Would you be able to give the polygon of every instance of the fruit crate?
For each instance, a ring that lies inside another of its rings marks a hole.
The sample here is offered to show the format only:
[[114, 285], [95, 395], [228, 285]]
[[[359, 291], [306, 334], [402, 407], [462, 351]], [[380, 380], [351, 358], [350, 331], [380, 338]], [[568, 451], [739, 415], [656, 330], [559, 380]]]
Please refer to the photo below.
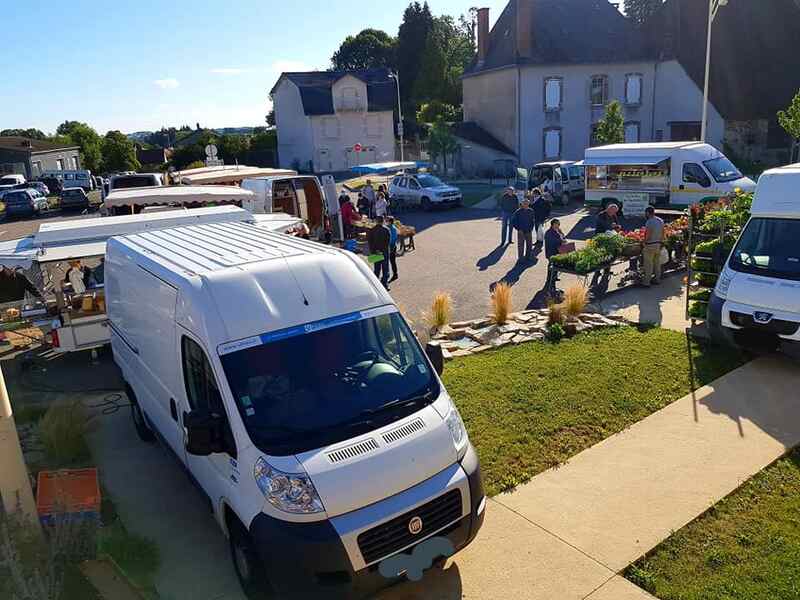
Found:
[[97, 468], [86, 468], [84, 469], [70, 469], [54, 471], [40, 471], [37, 480], [37, 495], [36, 502], [38, 514], [41, 522], [46, 525], [53, 524], [58, 517], [99, 519], [100, 514], [101, 498]]

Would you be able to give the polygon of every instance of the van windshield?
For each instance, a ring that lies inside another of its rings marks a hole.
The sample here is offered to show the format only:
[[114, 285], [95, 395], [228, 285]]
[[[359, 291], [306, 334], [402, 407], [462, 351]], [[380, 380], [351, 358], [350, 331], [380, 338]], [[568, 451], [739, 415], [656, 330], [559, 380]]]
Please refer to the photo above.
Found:
[[800, 237], [800, 219], [753, 218], [748, 224], [731, 256], [730, 267], [737, 271], [790, 280], [800, 280], [800, 246], [797, 242]]
[[435, 400], [439, 392], [439, 386], [419, 345], [400, 314], [395, 311], [364, 318], [364, 314], [357, 313], [262, 336], [259, 345], [220, 356], [223, 368], [247, 431], [255, 445], [263, 452], [272, 456], [283, 456], [301, 453], [342, 441], [378, 428], [411, 414]]
[[728, 158], [723, 156], [716, 159], [705, 161], [703, 163], [718, 183], [734, 181], [743, 177], [741, 173]]

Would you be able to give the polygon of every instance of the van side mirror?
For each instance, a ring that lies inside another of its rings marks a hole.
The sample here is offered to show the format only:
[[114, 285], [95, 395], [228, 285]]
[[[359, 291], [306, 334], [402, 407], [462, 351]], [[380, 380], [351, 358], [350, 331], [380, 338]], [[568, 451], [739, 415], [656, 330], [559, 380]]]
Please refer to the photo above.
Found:
[[187, 432], [186, 451], [190, 454], [196, 456], [206, 456], [223, 451], [223, 427], [224, 421], [221, 416], [207, 411], [197, 410], [184, 414], [183, 422]]
[[443, 350], [441, 346], [438, 342], [427, 342], [425, 350], [427, 355], [437, 374], [441, 376], [444, 370], [444, 361]]

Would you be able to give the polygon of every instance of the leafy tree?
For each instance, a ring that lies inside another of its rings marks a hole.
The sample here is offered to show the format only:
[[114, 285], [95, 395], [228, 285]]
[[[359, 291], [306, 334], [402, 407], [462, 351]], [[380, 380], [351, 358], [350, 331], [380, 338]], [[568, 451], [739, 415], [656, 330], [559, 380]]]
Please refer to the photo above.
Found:
[[217, 145], [220, 158], [227, 164], [234, 164], [236, 161], [243, 162], [250, 145], [250, 137], [241, 135], [223, 135], [218, 139]]
[[259, 152], [268, 151], [275, 151], [277, 148], [277, 132], [274, 130], [264, 130], [266, 131], [255, 133], [250, 139], [250, 147], [251, 151]]
[[795, 149], [800, 143], [800, 91], [797, 92], [788, 108], [784, 111], [780, 111], [776, 114], [780, 125], [789, 135], [792, 139], [792, 146], [790, 154], [790, 160], [794, 160]]
[[450, 131], [449, 127], [445, 122], [440, 120], [433, 125], [431, 129], [428, 143], [430, 152], [434, 160], [440, 156], [443, 160], [443, 168], [446, 173], [447, 167], [447, 155], [453, 153], [458, 149], [459, 145], [457, 141]]
[[102, 161], [103, 159], [101, 147], [102, 141], [98, 133], [88, 124], [76, 121], [65, 121], [56, 130], [57, 135], [62, 136], [71, 141], [71, 143], [78, 146], [80, 150], [80, 160], [83, 167], [96, 173], [101, 171], [103, 167]]
[[462, 92], [461, 77], [474, 54], [472, 27], [468, 21], [462, 16], [457, 24], [452, 17], [445, 15], [434, 19], [433, 24], [429, 32], [419, 74], [413, 89], [413, 99], [418, 102], [424, 102], [436, 99], [449, 104], [458, 105], [462, 103]]
[[348, 36], [333, 55], [331, 61], [333, 70], [354, 70], [385, 67], [395, 69], [395, 60], [396, 40], [384, 31], [373, 29], [364, 29], [355, 36]]
[[445, 92], [448, 67], [446, 50], [446, 42], [442, 29], [435, 26], [429, 31], [418, 75], [414, 83], [412, 96], [415, 102], [428, 102], [432, 100], [442, 98]]
[[114, 130], [108, 132], [102, 140], [101, 150], [102, 148], [103, 165], [106, 172], [113, 172], [135, 170], [139, 169], [140, 164], [136, 157], [135, 147], [130, 139], [119, 131]]
[[445, 103], [439, 100], [433, 100], [430, 102], [422, 104], [416, 115], [417, 121], [421, 123], [435, 123], [439, 121], [454, 122], [463, 120], [463, 111], [460, 106], [456, 106]]
[[625, 14], [637, 24], [642, 24], [653, 14], [657, 11], [659, 7], [663, 4], [664, 0], [624, 0], [624, 6]]
[[17, 136], [37, 140], [44, 140], [48, 137], [42, 131], [35, 128], [30, 128], [26, 129], [7, 129], [0, 131], [0, 136]]
[[416, 87], [416, 81], [419, 74], [427, 46], [429, 32], [433, 28], [434, 20], [427, 2], [422, 5], [418, 2], [413, 2], [405, 9], [402, 22], [399, 29], [397, 41], [397, 68], [402, 84], [401, 89], [402, 99], [405, 105], [409, 102]]
[[621, 105], [618, 101], [614, 100], [607, 105], [604, 117], [598, 122], [595, 135], [598, 143], [602, 145], [620, 143], [624, 143], [624, 118]]
[[275, 111], [273, 107], [266, 116], [265, 120], [268, 125], [274, 127], [276, 126]]

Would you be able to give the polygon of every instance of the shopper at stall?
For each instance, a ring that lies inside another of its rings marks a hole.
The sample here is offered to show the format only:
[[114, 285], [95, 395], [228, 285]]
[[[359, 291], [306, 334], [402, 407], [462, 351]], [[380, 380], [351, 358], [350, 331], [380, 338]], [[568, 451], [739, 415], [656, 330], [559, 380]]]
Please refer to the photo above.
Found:
[[367, 201], [367, 205], [368, 215], [370, 219], [375, 218], [375, 189], [372, 185], [372, 180], [367, 178], [367, 185], [364, 186], [361, 191], [362, 194]]
[[646, 220], [645, 225], [645, 236], [644, 245], [642, 253], [643, 263], [643, 280], [642, 282], [645, 287], [650, 287], [651, 281], [657, 285], [661, 282], [661, 253], [664, 236], [664, 221], [655, 214], [655, 209], [650, 205], [645, 211]]
[[40, 300], [43, 299], [42, 295], [30, 281], [22, 271], [13, 269], [4, 265], [0, 271], [0, 303], [13, 302], [25, 299], [25, 294], [28, 293]]
[[518, 261], [529, 260], [532, 258], [532, 249], [533, 243], [532, 239], [535, 222], [535, 213], [530, 207], [530, 201], [526, 198], [522, 202], [520, 207], [514, 214], [512, 218], [512, 226], [517, 231], [518, 253]]
[[346, 239], [352, 238], [354, 234], [353, 225], [361, 220], [360, 216], [353, 205], [352, 201], [348, 195], [341, 207], [341, 214], [344, 231], [344, 235]]
[[399, 276], [397, 266], [397, 245], [399, 233], [393, 216], [385, 216], [385, 222], [390, 234], [389, 247], [389, 257], [391, 272], [390, 282], [397, 280]]
[[64, 279], [64, 284], [69, 283], [72, 287], [72, 292], [75, 294], [81, 294], [85, 292], [88, 287], [90, 287], [91, 270], [87, 267], [83, 266], [80, 261], [70, 261], [70, 267], [66, 272]]
[[90, 283], [94, 286], [104, 285], [104, 258], [100, 258], [100, 262], [98, 266], [91, 270]]
[[361, 192], [359, 192], [357, 203], [357, 208], [359, 213], [363, 216], [369, 218], [370, 216], [370, 204], [368, 200], [365, 195]]
[[514, 214], [519, 207], [518, 199], [513, 187], [508, 187], [501, 198], [500, 202], [501, 214], [501, 246], [513, 243], [512, 234], [513, 227], [511, 223]]
[[618, 205], [611, 203], [603, 210], [599, 212], [596, 218], [596, 235], [612, 231], [621, 231], [622, 228], [619, 219], [619, 209]]
[[382, 220], [370, 229], [367, 236], [370, 254], [373, 255], [380, 255], [384, 258], [374, 263], [374, 272], [376, 277], [379, 277], [384, 287], [388, 289], [388, 273], [389, 255], [390, 233], [387, 227], [385, 227]]
[[548, 260], [548, 270], [546, 288], [547, 292], [555, 292], [558, 278], [558, 273], [553, 264], [550, 260], [553, 256], [558, 255], [561, 247], [565, 241], [565, 237], [560, 228], [560, 221], [557, 219], [552, 219], [550, 226], [545, 234], [544, 243], [545, 256]]
[[387, 215], [388, 209], [388, 200], [386, 195], [383, 191], [379, 191], [376, 197], [374, 207], [374, 213], [376, 219], [382, 218]]
[[545, 231], [545, 224], [551, 213], [551, 204], [547, 199], [538, 189], [534, 189], [532, 193], [533, 200], [531, 207], [533, 210], [535, 218], [536, 245], [544, 243]]

